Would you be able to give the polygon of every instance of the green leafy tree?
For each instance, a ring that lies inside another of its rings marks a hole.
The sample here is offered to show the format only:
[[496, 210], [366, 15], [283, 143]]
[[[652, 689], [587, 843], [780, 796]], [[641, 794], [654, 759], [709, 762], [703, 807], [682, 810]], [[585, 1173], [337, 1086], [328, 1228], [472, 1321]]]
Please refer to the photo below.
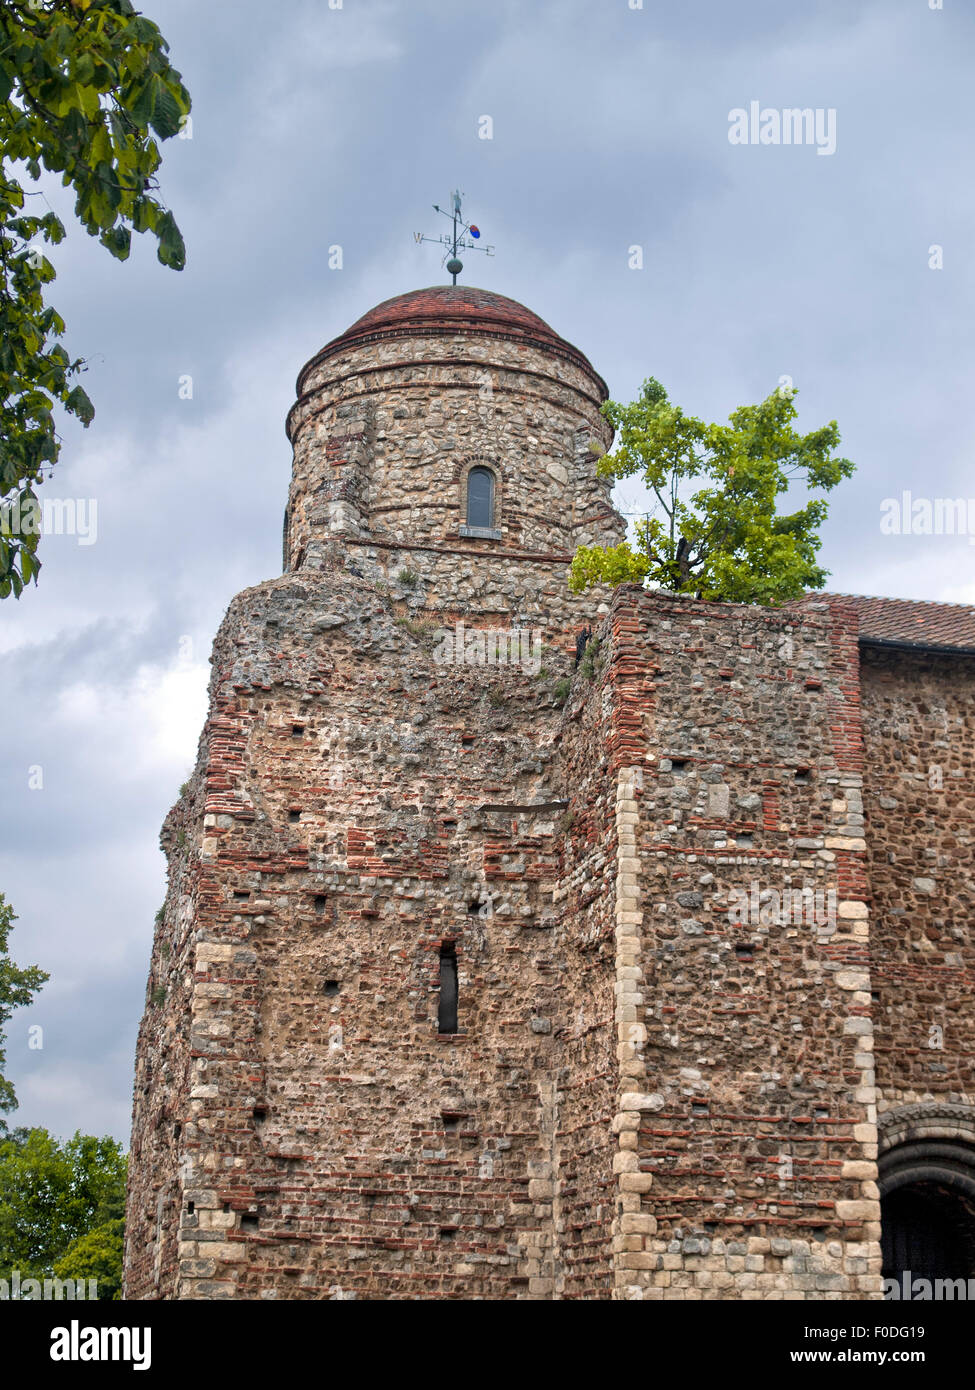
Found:
[[1, 893], [0, 895], [0, 1112], [8, 1112], [16, 1108], [17, 1103], [13, 1085], [3, 1076], [6, 1063], [5, 1043], [6, 1037], [4, 1029], [15, 1008], [29, 1005], [49, 976], [36, 966], [20, 968], [9, 958], [8, 938], [17, 917]]
[[[113, 1249], [118, 1257], [107, 1267], [105, 1297], [121, 1278], [121, 1244], [116, 1238], [124, 1216], [126, 1159], [120, 1145], [109, 1137], [99, 1138], [79, 1134], [62, 1144], [44, 1129], [34, 1128], [25, 1137], [0, 1144], [0, 1277], [9, 1280], [16, 1269], [23, 1278], [49, 1279], [63, 1260], [80, 1269], [105, 1262]], [[100, 1278], [97, 1273], [69, 1277]], [[87, 1236], [94, 1238], [85, 1245], [81, 1240]]]
[[120, 1300], [121, 1296], [124, 1230], [124, 1220], [119, 1218], [97, 1227], [74, 1241], [63, 1256], [53, 1264], [54, 1277], [63, 1280], [97, 1281], [98, 1301]]
[[836, 421], [802, 436], [793, 429], [795, 390], [780, 388], [759, 404], [734, 410], [727, 425], [706, 423], [671, 404], [661, 383], [650, 377], [635, 403], [606, 402], [602, 411], [618, 433], [617, 446], [597, 464], [600, 475], [617, 479], [639, 476], [657, 501], [654, 510], [635, 524], [636, 540], [609, 547], [580, 547], [572, 562], [569, 583], [576, 592], [598, 583], [642, 582], [706, 599], [755, 604], [776, 604], [822, 586], [828, 573], [815, 560], [821, 544], [817, 531], [827, 516], [827, 503], [815, 496], [794, 512], [777, 515], [778, 497], [798, 482], [809, 490], [828, 491], [854, 472], [854, 463], [835, 454], [840, 438]]
[[61, 452], [53, 414], [56, 404], [88, 426], [95, 410], [77, 378], [85, 363], [71, 359], [60, 342], [65, 322], [44, 299], [45, 288], [56, 276], [40, 245], [62, 241], [64, 225], [51, 210], [27, 209], [27, 199], [42, 196], [25, 188], [25, 179], [37, 181], [45, 170], [58, 174], [75, 195], [75, 212], [83, 227], [121, 261], [129, 256], [132, 232], [153, 234], [160, 262], [179, 271], [185, 263], [185, 247], [174, 217], [155, 196], [161, 158], [157, 142], [175, 136], [190, 108], [190, 97], [167, 57], [168, 47], [155, 24], [137, 12], [129, 0], [4, 0], [0, 7], [0, 448], [0, 598], [20, 595], [26, 582], [36, 580], [39, 506], [34, 487]]

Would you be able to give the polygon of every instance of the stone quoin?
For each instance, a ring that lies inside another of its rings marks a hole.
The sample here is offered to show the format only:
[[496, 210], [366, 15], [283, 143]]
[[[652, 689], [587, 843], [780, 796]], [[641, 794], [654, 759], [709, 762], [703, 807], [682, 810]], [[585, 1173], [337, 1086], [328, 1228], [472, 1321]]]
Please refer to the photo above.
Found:
[[[964, 1275], [975, 1254], [975, 1113], [972, 914], [975, 855], [975, 608], [822, 594], [771, 610], [639, 590], [569, 592], [566, 573], [576, 546], [617, 543], [625, 529], [596, 466], [613, 433], [599, 412], [607, 389], [586, 358], [526, 307], [486, 290], [445, 286], [404, 294], [374, 308], [304, 367], [287, 425], [295, 460], [284, 525], [284, 573], [235, 597], [214, 643], [209, 711], [194, 772], [161, 832], [169, 867], [137, 1049], [124, 1286], [133, 1299], [879, 1299], [886, 1274]], [[830, 913], [778, 910], [809, 899]]]

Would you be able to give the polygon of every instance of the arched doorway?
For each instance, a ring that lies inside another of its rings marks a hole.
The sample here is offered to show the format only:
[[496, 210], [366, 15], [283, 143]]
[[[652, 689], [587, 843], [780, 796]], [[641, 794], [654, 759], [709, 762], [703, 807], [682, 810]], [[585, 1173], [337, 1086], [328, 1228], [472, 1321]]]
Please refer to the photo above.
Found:
[[975, 1277], [975, 1146], [946, 1140], [933, 1139], [903, 1142], [882, 1155], [879, 1161], [879, 1184], [881, 1199], [883, 1278], [902, 1282], [905, 1275], [928, 1280], [967, 1279]]

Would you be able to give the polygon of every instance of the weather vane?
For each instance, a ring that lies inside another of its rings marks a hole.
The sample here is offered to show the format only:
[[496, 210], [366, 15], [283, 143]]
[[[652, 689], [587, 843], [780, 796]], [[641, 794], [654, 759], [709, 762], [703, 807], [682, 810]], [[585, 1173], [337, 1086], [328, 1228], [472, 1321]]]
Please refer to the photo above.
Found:
[[434, 204], [434, 210], [452, 220], [453, 228], [452, 233], [445, 233], [439, 238], [428, 237], [419, 232], [414, 234], [416, 243], [434, 242], [447, 248], [445, 258], [447, 271], [452, 275], [452, 283], [456, 286], [458, 274], [463, 270], [463, 263], [458, 257], [458, 250], [478, 250], [490, 255], [494, 255], [494, 247], [489, 245], [481, 246], [477, 244], [481, 234], [478, 226], [464, 222], [461, 207], [462, 194], [458, 191], [452, 193], [452, 214]]

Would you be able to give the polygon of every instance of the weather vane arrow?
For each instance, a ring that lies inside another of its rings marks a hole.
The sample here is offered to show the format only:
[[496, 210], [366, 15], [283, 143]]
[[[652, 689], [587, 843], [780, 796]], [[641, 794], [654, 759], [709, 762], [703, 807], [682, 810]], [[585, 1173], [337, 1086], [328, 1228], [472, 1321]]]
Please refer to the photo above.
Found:
[[465, 268], [457, 253], [461, 250], [472, 250], [481, 251], [488, 255], [494, 255], [494, 245], [477, 245], [481, 235], [479, 228], [475, 225], [464, 222], [462, 211], [462, 192], [454, 191], [451, 197], [453, 211], [449, 212], [435, 204], [434, 210], [452, 221], [452, 233], [445, 233], [439, 237], [430, 237], [418, 232], [414, 234], [415, 243], [430, 242], [446, 247], [444, 259], [447, 271], [452, 275], [452, 283], [456, 286], [458, 274]]

